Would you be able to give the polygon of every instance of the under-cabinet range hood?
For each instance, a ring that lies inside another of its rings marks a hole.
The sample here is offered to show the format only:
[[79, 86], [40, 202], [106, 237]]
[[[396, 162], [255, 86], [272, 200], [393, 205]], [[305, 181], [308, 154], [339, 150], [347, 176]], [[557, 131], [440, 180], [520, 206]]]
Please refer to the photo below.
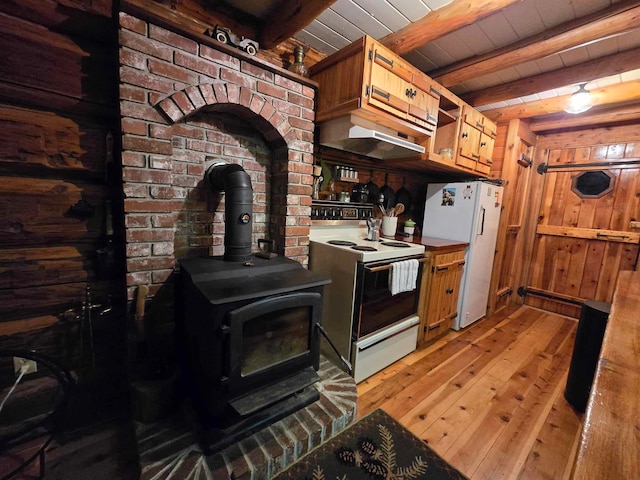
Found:
[[353, 115], [347, 115], [321, 123], [319, 127], [320, 131], [319, 144], [358, 154], [379, 159], [401, 158], [420, 155], [425, 152], [425, 148], [415, 143], [413, 138], [401, 134], [391, 129], [387, 128]]

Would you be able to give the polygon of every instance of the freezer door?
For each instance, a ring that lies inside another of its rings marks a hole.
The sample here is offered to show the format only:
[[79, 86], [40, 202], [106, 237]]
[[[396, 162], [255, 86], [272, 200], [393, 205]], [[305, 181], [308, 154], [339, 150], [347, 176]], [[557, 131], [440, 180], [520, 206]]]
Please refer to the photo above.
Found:
[[478, 197], [481, 182], [462, 182], [458, 183], [446, 183], [428, 184], [423, 223], [423, 236], [428, 236], [458, 241], [471, 242], [472, 234], [475, 215], [475, 204]]
[[487, 306], [497, 235], [502, 204], [502, 188], [489, 184], [481, 183], [479, 188], [478, 207], [473, 224], [473, 234], [467, 254], [458, 309], [457, 328], [463, 328], [485, 316]]

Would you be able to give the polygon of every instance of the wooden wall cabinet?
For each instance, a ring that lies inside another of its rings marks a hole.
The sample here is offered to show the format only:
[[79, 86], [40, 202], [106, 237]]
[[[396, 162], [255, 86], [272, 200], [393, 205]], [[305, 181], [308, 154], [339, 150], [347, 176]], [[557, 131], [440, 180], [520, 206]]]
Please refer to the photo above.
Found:
[[436, 127], [439, 98], [437, 89], [433, 88], [431, 79], [419, 70], [370, 37], [365, 36], [335, 54], [310, 67], [310, 78], [319, 83], [316, 116], [316, 121], [321, 122], [349, 114], [355, 115], [414, 138], [422, 138], [430, 136]]
[[[441, 108], [439, 124], [434, 136], [432, 149], [428, 154], [428, 160], [446, 168], [485, 177], [490, 174], [493, 150], [497, 133], [497, 128], [496, 124], [471, 107], [460, 100], [456, 103], [455, 99], [450, 101], [446, 109]], [[451, 149], [451, 158], [445, 157], [442, 152], [446, 149]], [[450, 93], [446, 92], [443, 96]]]
[[446, 252], [431, 252], [431, 261], [428, 268], [423, 273], [423, 288], [419, 308], [419, 314], [421, 322], [421, 326], [418, 337], [418, 344], [427, 342], [444, 334], [450, 329], [457, 314], [457, 308], [460, 286], [465, 260], [465, 246]]
[[[442, 170], [485, 177], [489, 175], [494, 141], [496, 136], [496, 125], [444, 87], [371, 37], [366, 36], [310, 67], [310, 77], [319, 84], [316, 114], [316, 121], [320, 123], [350, 114], [360, 117], [410, 137], [425, 148], [426, 152], [422, 155], [393, 160], [395, 167], [425, 170]], [[442, 152], [451, 148], [451, 155]]]

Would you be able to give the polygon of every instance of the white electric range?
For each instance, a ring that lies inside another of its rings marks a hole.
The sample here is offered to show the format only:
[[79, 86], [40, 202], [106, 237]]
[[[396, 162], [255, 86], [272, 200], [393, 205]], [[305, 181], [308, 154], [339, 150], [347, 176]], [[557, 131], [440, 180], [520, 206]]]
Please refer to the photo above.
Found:
[[[415, 350], [419, 325], [418, 306], [425, 247], [419, 244], [382, 237], [376, 241], [367, 240], [367, 219], [373, 215], [373, 205], [314, 201], [312, 207], [312, 217], [310, 233], [310, 254], [309, 269], [329, 276], [333, 282], [324, 289], [323, 316], [322, 325], [342, 357], [352, 363], [354, 379], [359, 382]], [[420, 265], [415, 290], [392, 295], [389, 288], [389, 277], [392, 273], [393, 263], [408, 259], [417, 259]], [[337, 358], [323, 341], [323, 354], [333, 358]]]

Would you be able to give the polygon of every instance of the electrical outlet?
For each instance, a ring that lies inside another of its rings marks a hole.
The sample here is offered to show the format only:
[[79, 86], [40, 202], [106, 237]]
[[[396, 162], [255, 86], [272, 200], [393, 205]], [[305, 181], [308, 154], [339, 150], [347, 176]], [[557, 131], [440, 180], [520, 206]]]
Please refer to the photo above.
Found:
[[26, 370], [25, 374], [37, 373], [37, 362], [34, 360], [27, 359], [19, 357], [13, 357], [14, 371], [17, 376], [24, 364], [26, 366]]

